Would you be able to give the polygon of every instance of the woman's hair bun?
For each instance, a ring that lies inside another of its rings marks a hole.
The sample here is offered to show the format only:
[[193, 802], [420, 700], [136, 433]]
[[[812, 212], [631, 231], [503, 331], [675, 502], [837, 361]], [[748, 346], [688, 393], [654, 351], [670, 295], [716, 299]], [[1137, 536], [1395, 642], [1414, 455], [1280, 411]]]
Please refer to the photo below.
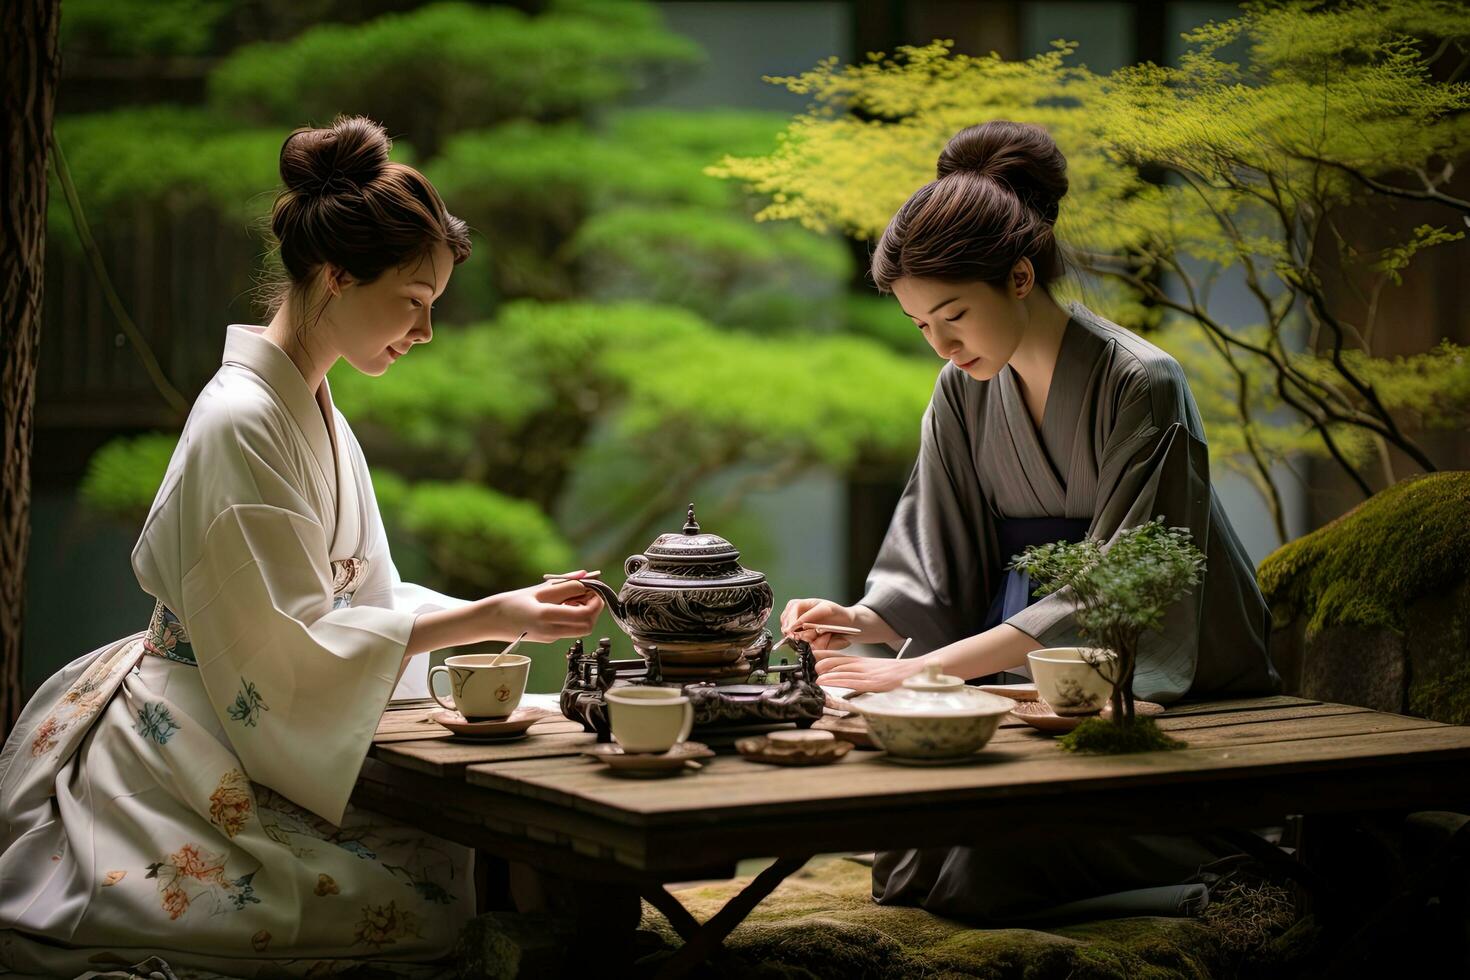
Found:
[[389, 162], [391, 141], [381, 124], [362, 116], [339, 116], [329, 128], [299, 128], [285, 140], [280, 153], [280, 173], [286, 187], [300, 194], [311, 196], [358, 191], [383, 173]]
[[1055, 221], [1058, 211], [1058, 203], [1068, 190], [1065, 159], [1050, 134], [1040, 126], [1003, 120], [995, 120], [964, 129], [951, 138], [937, 160], [937, 176], [941, 179], [958, 172], [967, 172], [990, 178], [1004, 184], [1027, 206], [1038, 212], [1049, 221]]

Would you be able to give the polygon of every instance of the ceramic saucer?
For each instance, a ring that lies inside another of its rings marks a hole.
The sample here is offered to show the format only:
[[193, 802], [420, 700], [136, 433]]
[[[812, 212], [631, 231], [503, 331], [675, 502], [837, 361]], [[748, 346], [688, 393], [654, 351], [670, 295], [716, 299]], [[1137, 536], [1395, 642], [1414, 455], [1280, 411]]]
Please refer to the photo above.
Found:
[[460, 736], [486, 740], [509, 740], [526, 736], [530, 726], [552, 714], [544, 709], [532, 707], [519, 707], [505, 718], [481, 720], [467, 720], [460, 712], [441, 710], [431, 713], [429, 719]]
[[696, 759], [712, 757], [715, 753], [702, 743], [686, 741], [675, 745], [664, 753], [629, 753], [616, 743], [602, 743], [585, 750], [583, 754], [602, 762], [617, 774], [635, 777], [659, 777], [676, 775], [688, 770], [701, 768]]
[[785, 730], [737, 740], [735, 746], [742, 756], [753, 761], [777, 765], [804, 766], [829, 764], [840, 760], [854, 747], [853, 743], [835, 738], [831, 732], [821, 731]]
[[1053, 734], [1065, 733], [1074, 730], [1089, 715], [1077, 716], [1060, 716], [1054, 713], [1049, 705], [1043, 700], [1019, 701], [1011, 713], [1018, 719], [1036, 730]]
[[[1105, 705], [1100, 714], [1091, 714], [1076, 716], [1062, 716], [1055, 714], [1045, 699], [1018, 702], [1011, 714], [1034, 729], [1051, 734], [1060, 734], [1072, 731], [1084, 720], [1091, 717], [1111, 718], [1111, 705]], [[1135, 713], [1139, 716], [1157, 716], [1165, 710], [1160, 704], [1143, 701], [1135, 701]]]

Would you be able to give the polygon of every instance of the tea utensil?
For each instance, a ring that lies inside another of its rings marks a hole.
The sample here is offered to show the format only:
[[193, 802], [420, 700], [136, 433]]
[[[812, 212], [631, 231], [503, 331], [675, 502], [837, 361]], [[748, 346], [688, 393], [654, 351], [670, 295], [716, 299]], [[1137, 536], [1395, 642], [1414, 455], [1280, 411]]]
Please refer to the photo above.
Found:
[[494, 667], [500, 665], [500, 659], [509, 654], [527, 637], [529, 631], [523, 631], [514, 641], [503, 650], [494, 655], [488, 666]]
[[770, 650], [773, 654], [793, 638], [792, 634], [798, 630], [807, 629], [820, 633], [847, 635], [857, 635], [863, 632], [859, 628], [825, 624], [795, 623], [790, 632], [784, 633], [780, 640]]

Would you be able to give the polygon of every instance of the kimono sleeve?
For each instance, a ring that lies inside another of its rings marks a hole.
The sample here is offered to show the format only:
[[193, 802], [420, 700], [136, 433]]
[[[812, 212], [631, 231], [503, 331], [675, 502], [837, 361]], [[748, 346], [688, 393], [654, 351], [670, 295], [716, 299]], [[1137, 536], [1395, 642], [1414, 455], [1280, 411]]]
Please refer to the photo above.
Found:
[[335, 609], [327, 532], [281, 470], [257, 456], [249, 467], [251, 493], [236, 490], [237, 501], [219, 512], [204, 532], [198, 559], [183, 579], [179, 615], [188, 629], [204, 686], [219, 720], [248, 776], [335, 824], [339, 824], [378, 723], [397, 678], [416, 617], [401, 609], [361, 603]]
[[988, 600], [998, 581], [993, 524], [976, 469], [962, 387], [945, 367], [923, 419], [919, 454], [869, 576], [861, 603], [874, 611], [901, 636], [913, 638], [912, 656], [921, 654], [980, 631], [988, 609]]
[[[1207, 450], [1198, 417], [1182, 373], [1174, 364], [1138, 373], [1122, 386], [1116, 422], [1102, 444], [1097, 498], [1089, 534], [1109, 542], [1122, 530], [1161, 516], [1168, 526], [1188, 528], [1196, 547], [1209, 555], [1212, 502]], [[1134, 682], [1135, 695], [1149, 700], [1172, 701], [1189, 691], [1198, 660], [1203, 594], [1210, 588], [1210, 567], [1203, 582], [1168, 609], [1162, 631], [1142, 636]], [[1075, 624], [1076, 601], [1069, 589], [1045, 597], [1006, 620], [1047, 647], [1074, 645], [1082, 641]], [[1213, 572], [1227, 578], [1232, 569], [1217, 568]]]

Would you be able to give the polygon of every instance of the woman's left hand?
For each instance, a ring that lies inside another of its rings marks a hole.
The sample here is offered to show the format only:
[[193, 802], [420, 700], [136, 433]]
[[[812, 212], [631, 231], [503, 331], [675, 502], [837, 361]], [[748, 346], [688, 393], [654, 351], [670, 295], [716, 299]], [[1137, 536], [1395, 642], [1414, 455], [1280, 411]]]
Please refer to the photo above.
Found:
[[861, 692], [878, 692], [891, 690], [901, 685], [904, 680], [921, 672], [925, 665], [923, 657], [910, 660], [830, 655], [819, 660], [816, 666], [820, 684], [846, 688]]

